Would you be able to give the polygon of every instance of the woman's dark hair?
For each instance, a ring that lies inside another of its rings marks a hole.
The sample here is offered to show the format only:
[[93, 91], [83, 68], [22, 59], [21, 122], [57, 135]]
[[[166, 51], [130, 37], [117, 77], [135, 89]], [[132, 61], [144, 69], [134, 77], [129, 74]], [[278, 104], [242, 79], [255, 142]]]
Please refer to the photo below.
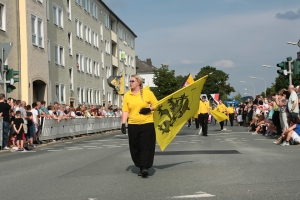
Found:
[[289, 122], [293, 122], [293, 124], [300, 124], [300, 122], [298, 118], [294, 116], [291, 116], [289, 120]]
[[289, 99], [290, 95], [290, 94], [286, 89], [284, 92], [283, 90], [283, 94], [287, 95], [286, 96], [286, 99]]

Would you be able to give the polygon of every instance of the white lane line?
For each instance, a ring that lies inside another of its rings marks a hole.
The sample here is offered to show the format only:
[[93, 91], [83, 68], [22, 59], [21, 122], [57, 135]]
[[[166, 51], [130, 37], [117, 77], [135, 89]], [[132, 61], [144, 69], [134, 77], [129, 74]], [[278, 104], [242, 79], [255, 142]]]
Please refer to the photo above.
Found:
[[123, 146], [110, 146], [106, 148], [112, 148], [121, 147]]
[[30, 153], [35, 152], [37, 151], [31, 151], [33, 150], [27, 151], [29, 150], [23, 152], [26, 153]]
[[184, 198], [203, 198], [210, 197], [214, 197], [215, 195], [210, 194], [203, 192], [197, 192], [197, 193], [193, 195], [188, 195], [178, 196], [170, 197], [173, 198], [177, 199]]
[[62, 151], [62, 149], [57, 149], [59, 150], [48, 150], [46, 151], [55, 152]]
[[178, 143], [171, 143], [168, 145], [176, 144], [180, 144]]
[[196, 142], [186, 142], [189, 143], [198, 143]]
[[82, 147], [89, 148], [94, 148], [98, 146], [84, 146]]
[[118, 144], [120, 145], [124, 145], [125, 146], [129, 144]]
[[193, 141], [204, 141], [202, 140], [190, 140]]
[[113, 140], [94, 140], [97, 141], [103, 142], [106, 141], [124, 141], [124, 139], [115, 139]]
[[46, 150], [53, 149], [55, 148], [43, 148], [41, 149], [39, 150]]
[[94, 148], [87, 148], [90, 149], [101, 149], [103, 147], [96, 147]]
[[74, 143], [72, 142], [64, 142], [70, 144], [70, 143]]
[[84, 148], [73, 148], [71, 149], [67, 149], [70, 150], [79, 150]]
[[270, 140], [268, 139], [253, 139], [256, 140]]
[[117, 145], [102, 145], [106, 147], [112, 147]]
[[66, 149], [79, 148], [79, 146], [74, 146], [72, 147], [63, 147]]

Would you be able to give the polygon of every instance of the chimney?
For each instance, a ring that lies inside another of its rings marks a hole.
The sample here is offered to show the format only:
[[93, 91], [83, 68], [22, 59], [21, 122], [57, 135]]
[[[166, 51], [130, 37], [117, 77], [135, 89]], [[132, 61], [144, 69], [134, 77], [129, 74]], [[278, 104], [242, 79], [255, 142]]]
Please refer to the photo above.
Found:
[[146, 61], [147, 64], [151, 66], [152, 66], [152, 62], [150, 58], [147, 58]]

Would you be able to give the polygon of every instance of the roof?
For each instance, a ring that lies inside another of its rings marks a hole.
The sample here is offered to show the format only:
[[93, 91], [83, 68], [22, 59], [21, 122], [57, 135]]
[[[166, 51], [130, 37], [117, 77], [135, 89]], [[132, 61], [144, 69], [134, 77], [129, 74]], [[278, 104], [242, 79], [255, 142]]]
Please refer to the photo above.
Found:
[[136, 70], [137, 74], [145, 73], [149, 73], [149, 74], [153, 73], [155, 69], [157, 69], [156, 67], [152, 65], [152, 62], [150, 58], [149, 60], [149, 58], [145, 61], [140, 60], [136, 55]]

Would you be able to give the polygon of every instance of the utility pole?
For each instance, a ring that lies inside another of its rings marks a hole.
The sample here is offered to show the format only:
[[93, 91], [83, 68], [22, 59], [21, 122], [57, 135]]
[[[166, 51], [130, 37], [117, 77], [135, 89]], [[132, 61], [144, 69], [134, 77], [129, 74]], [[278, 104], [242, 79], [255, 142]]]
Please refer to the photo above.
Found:
[[288, 72], [289, 76], [289, 85], [292, 85], [292, 57], [287, 57], [288, 64], [288, 68], [289, 70]]

